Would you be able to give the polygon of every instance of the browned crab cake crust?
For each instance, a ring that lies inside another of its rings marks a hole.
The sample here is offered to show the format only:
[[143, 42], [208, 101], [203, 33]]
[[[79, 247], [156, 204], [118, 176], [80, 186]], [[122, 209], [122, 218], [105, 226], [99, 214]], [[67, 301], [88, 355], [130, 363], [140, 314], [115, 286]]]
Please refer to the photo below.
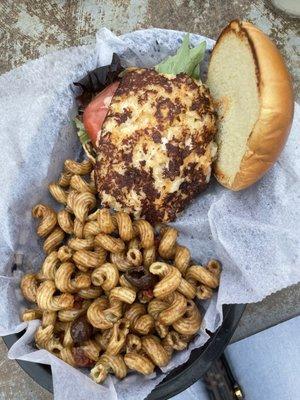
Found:
[[200, 192], [207, 186], [210, 177], [212, 160], [215, 150], [213, 140], [216, 130], [216, 116], [208, 90], [204, 85], [185, 74], [173, 75], [160, 74], [151, 69], [131, 69], [124, 76], [112, 100], [98, 140], [98, 156], [96, 168], [96, 181], [99, 195], [104, 205], [131, 213], [137, 217], [144, 217], [151, 222], [168, 221], [174, 220], [177, 214]]

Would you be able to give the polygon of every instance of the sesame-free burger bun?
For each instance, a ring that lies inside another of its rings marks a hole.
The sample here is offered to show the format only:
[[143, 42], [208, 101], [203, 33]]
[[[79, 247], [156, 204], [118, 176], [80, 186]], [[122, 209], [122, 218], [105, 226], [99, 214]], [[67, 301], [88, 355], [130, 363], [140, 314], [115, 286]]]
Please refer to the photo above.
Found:
[[236, 191], [246, 188], [260, 179], [275, 162], [283, 149], [289, 133], [293, 117], [293, 94], [291, 80], [283, 59], [277, 48], [266, 35], [252, 24], [234, 20], [222, 32], [213, 50], [209, 66], [207, 83], [214, 101], [217, 105], [219, 118], [217, 135], [218, 153], [214, 168], [214, 172], [217, 179], [223, 186]]

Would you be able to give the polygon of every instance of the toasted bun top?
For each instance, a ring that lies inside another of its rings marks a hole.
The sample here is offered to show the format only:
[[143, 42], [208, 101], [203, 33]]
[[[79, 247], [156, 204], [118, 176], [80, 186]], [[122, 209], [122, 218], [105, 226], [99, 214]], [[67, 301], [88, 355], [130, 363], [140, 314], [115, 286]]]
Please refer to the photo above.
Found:
[[[232, 21], [222, 32], [213, 51], [208, 74], [208, 84], [214, 97], [215, 93], [217, 101], [222, 102], [220, 79], [216, 75], [213, 64], [219, 61], [218, 55], [227, 38], [233, 35], [241, 40], [252, 54], [252, 60], [255, 69], [258, 105], [252, 127], [248, 132], [240, 133], [246, 135], [244, 152], [239, 164], [239, 168], [234, 171], [229, 168], [226, 172], [218, 160], [215, 167], [215, 174], [220, 183], [233, 190], [238, 190], [248, 187], [262, 177], [265, 173], [275, 162], [283, 148], [290, 130], [293, 117], [293, 110], [294, 104], [291, 80], [283, 59], [277, 48], [266, 35], [252, 24], [248, 22]], [[229, 124], [225, 125], [226, 115], [223, 115], [224, 121], [220, 123], [223, 127], [222, 141], [227, 141], [231, 134]], [[231, 101], [236, 101], [234, 97], [237, 91], [233, 89]], [[240, 67], [237, 63], [235, 73], [238, 74]], [[221, 159], [223, 150], [221, 145], [219, 149]], [[229, 46], [228, 48], [228, 57], [231, 57]], [[227, 51], [223, 49], [223, 58]], [[246, 75], [244, 79], [252, 79]], [[241, 114], [238, 118], [245, 118]], [[246, 90], [244, 96], [248, 95]]]

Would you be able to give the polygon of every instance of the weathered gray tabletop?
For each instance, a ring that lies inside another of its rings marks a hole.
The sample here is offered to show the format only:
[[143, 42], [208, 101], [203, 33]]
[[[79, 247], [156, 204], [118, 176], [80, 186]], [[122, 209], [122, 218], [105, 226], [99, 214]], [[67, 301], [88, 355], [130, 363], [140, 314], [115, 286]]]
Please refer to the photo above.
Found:
[[[27, 60], [37, 58], [51, 51], [77, 45], [91, 43], [94, 39], [95, 32], [101, 27], [106, 27], [118, 34], [146, 27], [159, 27], [193, 32], [216, 38], [222, 27], [235, 18], [246, 19], [254, 23], [270, 36], [277, 43], [285, 58], [289, 69], [294, 79], [295, 97], [299, 101], [300, 92], [300, 67], [299, 63], [300, 43], [299, 37], [300, 29], [300, 21], [273, 8], [269, 1], [257, 0], [238, 0], [234, 1], [224, 0], [164, 0], [53, 0], [49, 1], [37, 0], [0, 0], [0, 74], [5, 72], [26, 62]], [[268, 297], [262, 302], [249, 305], [246, 310], [233, 339], [235, 341], [300, 314], [300, 285], [296, 285]], [[7, 350], [1, 339], [0, 344], [0, 400], [52, 399], [52, 395], [38, 385], [24, 373], [15, 361], [7, 360]]]

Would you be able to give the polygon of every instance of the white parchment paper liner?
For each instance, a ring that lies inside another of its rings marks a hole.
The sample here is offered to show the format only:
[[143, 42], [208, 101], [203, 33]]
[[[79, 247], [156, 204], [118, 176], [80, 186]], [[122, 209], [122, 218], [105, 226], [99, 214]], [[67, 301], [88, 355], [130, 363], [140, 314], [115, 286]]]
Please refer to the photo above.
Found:
[[[23, 330], [27, 324], [19, 322], [20, 308], [25, 306], [17, 288], [22, 270], [11, 273], [16, 252], [24, 253], [23, 271], [39, 269], [43, 258], [41, 244], [35, 233], [35, 227], [31, 217], [31, 207], [40, 201], [54, 205], [47, 191], [47, 185], [52, 181], [56, 180], [66, 158], [78, 157], [80, 148], [72, 122], [76, 109], [71, 84], [96, 67], [110, 62], [113, 51], [119, 53], [125, 65], [152, 66], [176, 50], [182, 38], [183, 32], [154, 29], [134, 32], [118, 37], [106, 29], [101, 29], [96, 35], [96, 45], [71, 48], [51, 54], [31, 62], [0, 77], [0, 126], [2, 150], [0, 160], [1, 174], [0, 225], [0, 307], [1, 313], [0, 334], [5, 335]], [[204, 344], [208, 338], [205, 329], [213, 331], [222, 323], [222, 304], [256, 302], [273, 292], [300, 281], [299, 257], [300, 217], [300, 188], [299, 183], [300, 157], [299, 144], [300, 110], [296, 104], [293, 127], [287, 145], [278, 162], [260, 182], [248, 189], [237, 193], [231, 192], [219, 186], [213, 180], [209, 189], [188, 207], [174, 225], [180, 230], [180, 241], [191, 249], [194, 260], [200, 263], [214, 257], [222, 261], [223, 271], [218, 295], [205, 305], [206, 311], [201, 331], [188, 350], [176, 354], [165, 372], [188, 360], [191, 350]], [[9, 351], [9, 357], [51, 365], [55, 399], [99, 399], [103, 395], [107, 399], [120, 399], [145, 398], [164, 377], [161, 372], [150, 378], [131, 374], [122, 382], [110, 377], [104, 385], [97, 385], [81, 372], [69, 366], [44, 350], [35, 350], [32, 345], [34, 332], [39, 322], [33, 321], [28, 324], [27, 332]], [[193, 34], [191, 38], [194, 45], [205, 38], [209, 49], [213, 44], [212, 40]]]

